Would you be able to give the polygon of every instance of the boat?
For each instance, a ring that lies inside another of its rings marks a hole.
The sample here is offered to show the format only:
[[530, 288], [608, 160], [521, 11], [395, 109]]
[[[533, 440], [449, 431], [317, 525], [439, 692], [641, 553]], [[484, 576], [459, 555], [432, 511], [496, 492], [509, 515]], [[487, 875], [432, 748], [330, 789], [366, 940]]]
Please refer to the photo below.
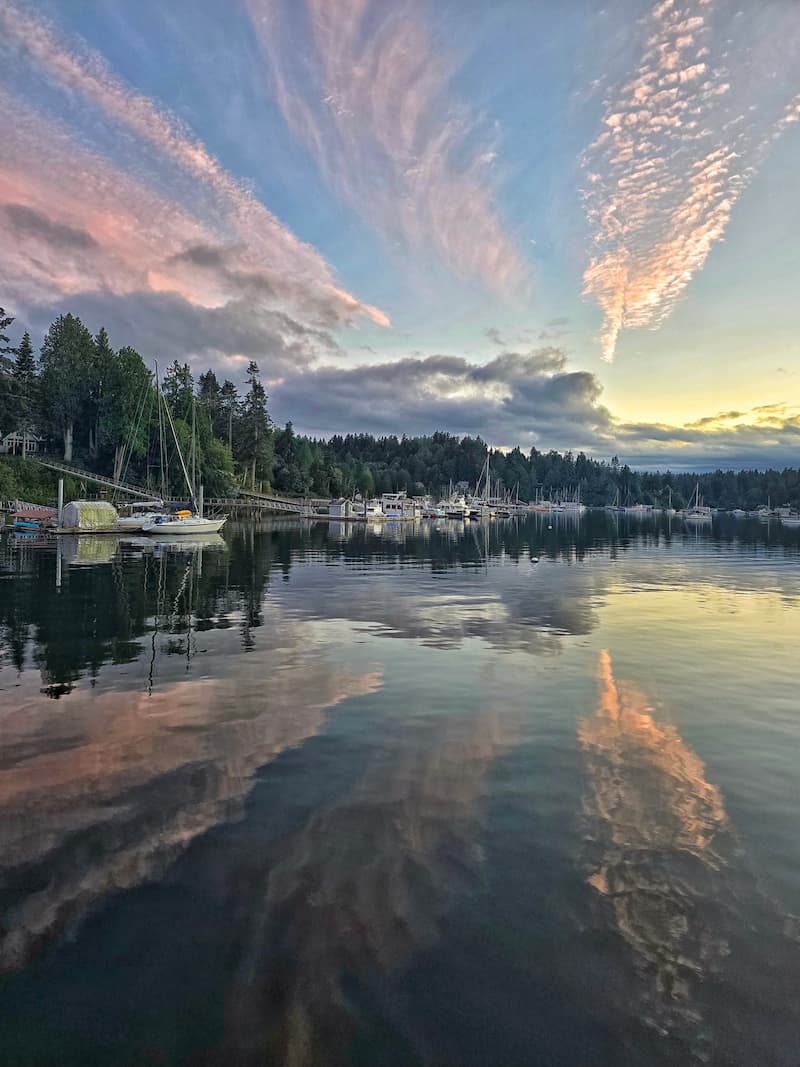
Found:
[[550, 510], [554, 513], [559, 513], [568, 515], [571, 517], [578, 517], [583, 515], [587, 510], [586, 506], [580, 500], [580, 487], [572, 491], [567, 499], [565, 496], [565, 492], [562, 490], [557, 501], [553, 503]]
[[182, 452], [170, 410], [158, 383], [158, 375], [156, 375], [158, 401], [162, 404], [166, 421], [171, 431], [176, 451], [184, 478], [189, 491], [193, 509], [183, 509], [169, 515], [159, 514], [141, 525], [142, 532], [152, 535], [161, 535], [200, 536], [217, 533], [222, 529], [228, 516], [209, 518], [203, 516], [202, 495], [202, 486], [199, 505], [196, 488], [196, 471], [195, 467], [196, 443], [195, 409], [193, 404], [192, 411], [192, 467], [195, 478], [191, 478]]
[[672, 506], [672, 488], [670, 487], [668, 491], [668, 504], [667, 508], [663, 512], [666, 516], [671, 517], [675, 516], [677, 513], [676, 509]]
[[381, 501], [373, 498], [366, 502], [364, 514], [367, 521], [379, 522], [387, 520], [382, 507]]
[[132, 509], [129, 514], [119, 515], [115, 523], [115, 528], [123, 532], [133, 532], [142, 531], [147, 523], [151, 523], [164, 514], [163, 503], [160, 499], [132, 505], [120, 505], [120, 507]]
[[619, 489], [617, 489], [610, 505], [606, 505], [605, 509], [607, 512], [616, 514], [625, 513], [627, 509], [622, 505], [620, 503], [620, 496]]
[[144, 524], [141, 528], [144, 533], [155, 534], [196, 536], [206, 534], [216, 534], [221, 530], [227, 520], [226, 516], [218, 518], [206, 518], [187, 509], [168, 515], [160, 514]]
[[495, 510], [490, 501], [491, 493], [490, 457], [488, 452], [476, 484], [475, 491], [470, 497], [467, 502], [470, 518], [481, 520], [487, 520], [494, 516]]
[[712, 520], [712, 509], [708, 506], [702, 504], [699, 489], [699, 481], [696, 485], [693, 502], [685, 512], [684, 517], [687, 522], [698, 523], [710, 523]]
[[421, 517], [424, 519], [434, 520], [444, 518], [446, 517], [446, 512], [443, 504], [436, 504], [429, 502], [422, 506]]
[[24, 504], [16, 501], [10, 515], [12, 529], [19, 531], [31, 531], [42, 530], [54, 524], [57, 513], [55, 509], [33, 504]]
[[446, 518], [462, 521], [469, 518], [469, 508], [463, 494], [452, 494], [449, 499], [442, 504]]
[[742, 518], [746, 517], [747, 513], [745, 510], [738, 508], [734, 508], [731, 513], [734, 517], [738, 518]]
[[787, 513], [780, 514], [780, 520], [781, 524], [790, 528], [796, 528], [800, 527], [800, 513], [796, 510], [791, 510]]
[[393, 493], [383, 493], [380, 503], [382, 512], [386, 520], [399, 521], [413, 521], [419, 517], [418, 506], [412, 498], [408, 498], [405, 490]]

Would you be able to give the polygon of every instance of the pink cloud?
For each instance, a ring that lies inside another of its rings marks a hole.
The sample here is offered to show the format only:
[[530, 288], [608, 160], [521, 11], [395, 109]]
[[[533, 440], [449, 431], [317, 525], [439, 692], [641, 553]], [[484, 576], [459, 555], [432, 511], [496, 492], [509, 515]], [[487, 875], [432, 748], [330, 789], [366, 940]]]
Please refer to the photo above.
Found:
[[[509, 295], [526, 289], [529, 273], [517, 247], [501, 220], [495, 204], [495, 136], [487, 134], [469, 108], [451, 93], [456, 61], [437, 45], [420, 8], [407, 3], [380, 6], [368, 0], [307, 0], [301, 5], [282, 0], [247, 0], [259, 43], [269, 66], [276, 99], [290, 128], [308, 147], [329, 183], [392, 242], [399, 238], [414, 248], [431, 248], [455, 274], [480, 281], [492, 290]], [[304, 15], [310, 43], [306, 66], [301, 65], [289, 31], [290, 16]]]
[[[118, 125], [126, 126], [153, 149], [158, 157], [176, 163], [213, 197], [217, 210], [247, 251], [249, 259], [267, 270], [282, 272], [303, 280], [311, 287], [323, 287], [328, 294], [345, 292], [335, 286], [332, 270], [318, 251], [300, 240], [263, 205], [244, 184], [229, 173], [204, 145], [150, 99], [136, 92], [115, 76], [98, 54], [65, 47], [52, 26], [11, 0], [1, 0], [0, 5], [0, 27], [7, 38], [16, 41], [41, 70], [54, 81], [70, 91], [81, 95]], [[382, 326], [389, 322], [385, 313], [362, 304], [349, 293], [342, 305], [342, 315], [363, 314]]]
[[[739, 47], [721, 34], [732, 69], [711, 63], [716, 38], [708, 5], [694, 0], [665, 0], [653, 8], [646, 26], [647, 44], [638, 68], [606, 106], [602, 132], [585, 153], [584, 205], [594, 234], [591, 256], [584, 273], [584, 294], [597, 302], [604, 316], [599, 338], [604, 359], [612, 361], [620, 333], [625, 328], [661, 326], [696, 273], [703, 268], [714, 245], [723, 238], [735, 204], [762, 161], [766, 146], [792, 121], [797, 111], [796, 101], [778, 117], [773, 108], [753, 107], [776, 91], [774, 84], [745, 66], [751, 48], [746, 40]], [[783, 77], [791, 73], [790, 48], [785, 45]], [[777, 62], [781, 53], [776, 46], [771, 54]], [[740, 88], [734, 76], [742, 72]]]

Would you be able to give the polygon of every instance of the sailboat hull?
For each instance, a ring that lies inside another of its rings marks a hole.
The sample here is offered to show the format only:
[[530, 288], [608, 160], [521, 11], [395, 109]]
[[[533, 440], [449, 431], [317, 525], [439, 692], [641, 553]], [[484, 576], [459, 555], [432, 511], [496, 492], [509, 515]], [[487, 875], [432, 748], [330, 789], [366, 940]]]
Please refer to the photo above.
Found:
[[170, 519], [148, 522], [142, 528], [143, 532], [150, 534], [172, 536], [177, 534], [187, 536], [219, 533], [227, 520], [225, 516], [215, 519], [193, 517]]

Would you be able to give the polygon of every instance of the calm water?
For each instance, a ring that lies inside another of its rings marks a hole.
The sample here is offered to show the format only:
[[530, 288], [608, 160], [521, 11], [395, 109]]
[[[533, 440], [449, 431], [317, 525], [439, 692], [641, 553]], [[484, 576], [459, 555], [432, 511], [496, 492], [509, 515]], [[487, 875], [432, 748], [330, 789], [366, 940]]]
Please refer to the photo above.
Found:
[[633, 524], [601, 514], [550, 529], [542, 519], [480, 527], [238, 526], [202, 550], [88, 539], [46, 546], [5, 535], [0, 544], [0, 1041], [3, 1066], [290, 1065], [589, 1067], [596, 1065], [792, 1065], [800, 1063], [800, 699], [800, 533], [748, 521], [688, 532], [680, 522]]

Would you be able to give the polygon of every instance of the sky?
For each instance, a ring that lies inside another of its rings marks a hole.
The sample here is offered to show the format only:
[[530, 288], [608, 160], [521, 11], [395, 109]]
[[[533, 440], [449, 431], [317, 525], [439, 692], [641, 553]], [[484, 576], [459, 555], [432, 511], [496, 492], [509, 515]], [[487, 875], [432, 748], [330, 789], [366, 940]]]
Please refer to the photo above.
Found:
[[69, 310], [163, 366], [174, 359], [242, 383], [250, 360], [258, 361], [275, 420], [317, 437], [339, 432], [480, 434], [492, 446], [579, 450], [645, 467], [690, 469], [800, 465], [800, 196], [800, 2], [778, 0], [343, 0], [0, 0], [0, 303], [15, 316], [14, 339], [27, 327], [38, 344], [53, 317]]

